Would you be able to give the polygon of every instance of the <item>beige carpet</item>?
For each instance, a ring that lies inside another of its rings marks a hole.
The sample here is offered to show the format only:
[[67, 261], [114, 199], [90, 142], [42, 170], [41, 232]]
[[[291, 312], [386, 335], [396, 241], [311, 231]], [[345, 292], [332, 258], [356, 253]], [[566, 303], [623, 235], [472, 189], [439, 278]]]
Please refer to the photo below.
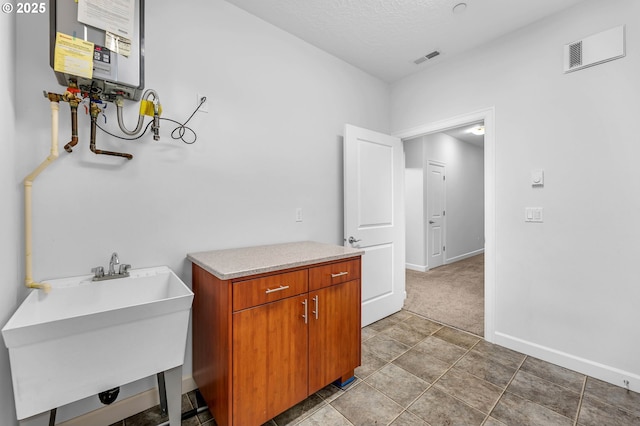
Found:
[[406, 270], [406, 284], [407, 298], [404, 304], [404, 309], [441, 323], [449, 325], [472, 333], [482, 337], [484, 333], [484, 254], [482, 254], [450, 264], [441, 266], [426, 272]]

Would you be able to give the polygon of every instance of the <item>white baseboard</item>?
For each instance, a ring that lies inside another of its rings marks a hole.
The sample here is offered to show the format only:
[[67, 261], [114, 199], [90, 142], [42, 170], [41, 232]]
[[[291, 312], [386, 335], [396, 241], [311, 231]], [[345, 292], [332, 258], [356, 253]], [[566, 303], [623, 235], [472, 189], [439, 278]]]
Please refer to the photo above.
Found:
[[495, 338], [494, 343], [543, 360], [569, 369], [618, 386], [626, 388], [624, 380], [629, 381], [629, 390], [636, 392], [640, 392], [640, 375], [625, 371], [593, 361], [527, 341], [499, 332], [495, 332], [494, 336]]
[[428, 266], [418, 265], [407, 263], [405, 265], [406, 270], [407, 269], [412, 270], [420, 272], [425, 272], [428, 270]]
[[445, 259], [444, 264], [448, 264], [452, 263], [468, 258], [484, 253], [484, 248], [482, 248], [477, 250], [473, 251], [457, 256], [451, 258]]
[[[444, 265], [449, 264], [468, 258], [484, 253], [484, 248], [483, 248], [470, 252], [444, 260]], [[430, 269], [428, 265], [418, 265], [409, 263], [405, 263], [405, 268], [411, 270], [422, 272], [426, 272]]]
[[[137, 394], [130, 397], [74, 418], [59, 424], [56, 426], [73, 426], [102, 425], [107, 426], [159, 404], [159, 400], [158, 389], [155, 387], [146, 391]], [[190, 375], [189, 377], [183, 377], [182, 384], [182, 394], [186, 393], [198, 388], [195, 382]]]

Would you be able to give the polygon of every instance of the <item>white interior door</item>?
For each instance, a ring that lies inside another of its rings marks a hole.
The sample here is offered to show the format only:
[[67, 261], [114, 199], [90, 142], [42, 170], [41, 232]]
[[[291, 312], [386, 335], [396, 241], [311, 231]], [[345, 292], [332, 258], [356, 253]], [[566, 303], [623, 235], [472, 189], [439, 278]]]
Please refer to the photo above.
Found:
[[427, 260], [427, 264], [429, 269], [441, 266], [444, 262], [445, 236], [445, 165], [434, 162], [429, 162], [427, 166]]
[[363, 327], [400, 310], [403, 305], [405, 297], [405, 269], [404, 212], [404, 153], [401, 139], [350, 125], [345, 125], [344, 142], [344, 221], [345, 245], [363, 249], [365, 253], [362, 259], [362, 323]]

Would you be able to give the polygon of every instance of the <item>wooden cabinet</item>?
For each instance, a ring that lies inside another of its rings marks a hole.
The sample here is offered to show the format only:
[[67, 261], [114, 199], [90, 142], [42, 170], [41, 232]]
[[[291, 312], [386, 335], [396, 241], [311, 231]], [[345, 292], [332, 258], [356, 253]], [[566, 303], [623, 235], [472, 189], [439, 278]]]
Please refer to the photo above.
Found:
[[361, 357], [361, 313], [360, 256], [224, 280], [208, 272], [194, 262], [193, 269], [193, 370], [194, 378], [218, 425], [259, 426], [334, 381], [343, 382], [352, 377]]
[[309, 393], [305, 377], [308, 371], [308, 329], [301, 316], [307, 295], [300, 295], [233, 313], [233, 326], [232, 363], [233, 425], [260, 425], [306, 397]]
[[361, 318], [359, 309], [343, 308], [360, 304], [360, 280], [354, 280], [309, 293], [311, 303], [312, 315], [310, 319], [309, 336], [309, 395], [316, 392], [337, 379], [342, 383], [352, 378], [355, 367], [360, 365], [360, 330]]

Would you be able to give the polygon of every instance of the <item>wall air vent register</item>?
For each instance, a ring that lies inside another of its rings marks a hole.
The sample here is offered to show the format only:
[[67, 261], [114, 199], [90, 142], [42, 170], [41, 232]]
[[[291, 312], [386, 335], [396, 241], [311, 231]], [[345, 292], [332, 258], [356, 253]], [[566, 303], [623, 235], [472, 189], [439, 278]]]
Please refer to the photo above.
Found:
[[625, 26], [621, 25], [574, 42], [565, 45], [564, 52], [564, 72], [568, 73], [624, 57], [625, 55]]

